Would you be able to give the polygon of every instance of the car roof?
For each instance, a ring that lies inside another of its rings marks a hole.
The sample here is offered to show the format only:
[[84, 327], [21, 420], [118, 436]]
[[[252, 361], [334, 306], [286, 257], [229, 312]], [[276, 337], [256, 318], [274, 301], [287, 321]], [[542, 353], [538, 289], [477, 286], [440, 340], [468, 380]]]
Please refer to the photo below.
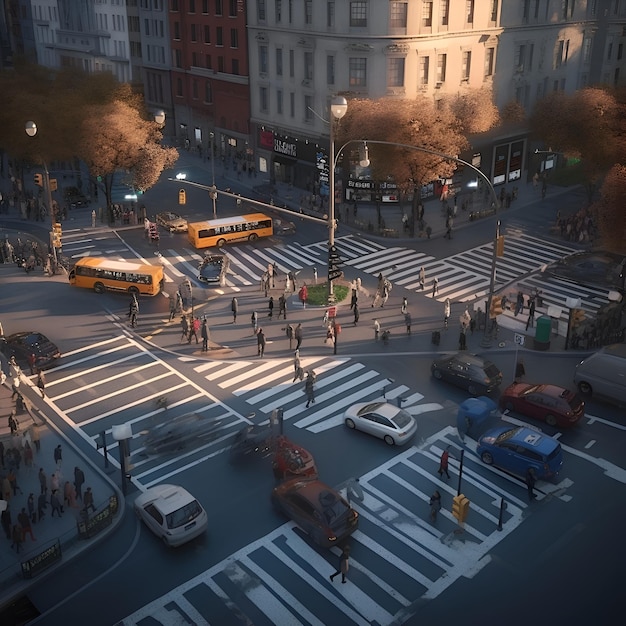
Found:
[[308, 480], [295, 479], [287, 484], [285, 491], [297, 491], [299, 495], [305, 498], [317, 509], [323, 509], [324, 505], [322, 499], [332, 496], [332, 505], [338, 500], [343, 500], [342, 495], [324, 483], [316, 479]]
[[453, 360], [470, 365], [474, 365], [479, 367], [483, 367], [489, 363], [490, 361], [474, 354], [468, 353], [460, 352], [447, 357], [440, 360], [445, 361], [449, 361]]
[[140, 506], [144, 507], [151, 502], [163, 515], [167, 515], [196, 500], [189, 492], [182, 487], [169, 484], [164, 484], [158, 485], [148, 489], [137, 499]]
[[543, 435], [538, 431], [529, 428], [521, 427], [517, 431], [509, 440], [524, 446], [548, 454], [560, 445], [556, 440], [550, 437]]

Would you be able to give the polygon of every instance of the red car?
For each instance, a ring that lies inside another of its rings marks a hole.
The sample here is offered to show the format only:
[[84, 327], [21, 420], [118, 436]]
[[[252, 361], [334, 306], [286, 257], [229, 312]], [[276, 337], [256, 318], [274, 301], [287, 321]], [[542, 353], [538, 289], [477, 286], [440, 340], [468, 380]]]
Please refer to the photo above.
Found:
[[574, 392], [555, 385], [541, 384], [514, 383], [503, 391], [500, 400], [500, 407], [543, 421], [552, 426], [568, 427], [573, 425], [583, 417], [585, 408], [584, 401]]

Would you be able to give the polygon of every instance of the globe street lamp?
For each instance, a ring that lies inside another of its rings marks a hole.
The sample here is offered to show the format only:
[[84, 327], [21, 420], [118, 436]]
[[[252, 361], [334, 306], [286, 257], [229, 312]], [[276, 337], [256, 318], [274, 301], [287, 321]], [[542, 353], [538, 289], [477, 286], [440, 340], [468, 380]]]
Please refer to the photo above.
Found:
[[[54, 244], [54, 239], [53, 235], [55, 230], [55, 218], [53, 209], [49, 171], [45, 161], [42, 157], [41, 161], [44, 171], [44, 188], [46, 196], [46, 200], [51, 219], [52, 229], [50, 233], [50, 242], [52, 250], [53, 264], [52, 273], [56, 273], [56, 270], [58, 261], [56, 248]], [[34, 121], [27, 121], [25, 125], [25, 131], [29, 137], [34, 137], [36, 134], [38, 129]]]
[[[335, 124], [346, 114], [348, 106], [345, 98], [341, 96], [336, 96], [332, 98], [330, 105], [330, 128], [329, 189], [330, 195], [329, 204], [328, 227], [328, 246], [329, 250], [328, 265], [328, 303], [332, 304], [335, 300], [333, 288], [333, 280], [339, 277], [340, 273], [339, 267], [337, 261], [338, 257], [334, 248], [335, 236], [335, 171], [336, 167], [335, 146]], [[337, 156], [342, 152], [340, 151]]]

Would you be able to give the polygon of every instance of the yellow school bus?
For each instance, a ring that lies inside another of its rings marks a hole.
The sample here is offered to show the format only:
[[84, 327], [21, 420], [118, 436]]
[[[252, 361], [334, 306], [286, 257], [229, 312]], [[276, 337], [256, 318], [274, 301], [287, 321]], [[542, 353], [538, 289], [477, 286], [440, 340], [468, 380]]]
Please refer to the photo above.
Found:
[[215, 247], [221, 248], [228, 242], [241, 241], [245, 240], [252, 242], [261, 237], [271, 236], [273, 232], [273, 223], [270, 217], [261, 213], [255, 213], [238, 216], [222, 218], [188, 224], [188, 238], [191, 244], [197, 249]]
[[107, 258], [85, 257], [77, 261], [69, 273], [69, 282], [73, 285], [92, 289], [97, 293], [102, 293], [107, 290], [136, 294], [155, 295], [162, 289], [164, 281], [163, 267], [161, 265], [155, 266], [139, 263], [113, 260]]

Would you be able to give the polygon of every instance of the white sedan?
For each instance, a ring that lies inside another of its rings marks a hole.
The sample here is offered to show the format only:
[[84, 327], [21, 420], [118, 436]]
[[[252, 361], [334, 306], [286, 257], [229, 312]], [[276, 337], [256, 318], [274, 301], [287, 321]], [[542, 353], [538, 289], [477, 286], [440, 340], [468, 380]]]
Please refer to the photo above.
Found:
[[348, 428], [360, 430], [382, 439], [389, 445], [401, 445], [407, 443], [417, 431], [417, 422], [408, 412], [389, 403], [383, 402], [373, 402], [369, 403], [358, 403], [348, 408], [344, 415], [344, 423]]

